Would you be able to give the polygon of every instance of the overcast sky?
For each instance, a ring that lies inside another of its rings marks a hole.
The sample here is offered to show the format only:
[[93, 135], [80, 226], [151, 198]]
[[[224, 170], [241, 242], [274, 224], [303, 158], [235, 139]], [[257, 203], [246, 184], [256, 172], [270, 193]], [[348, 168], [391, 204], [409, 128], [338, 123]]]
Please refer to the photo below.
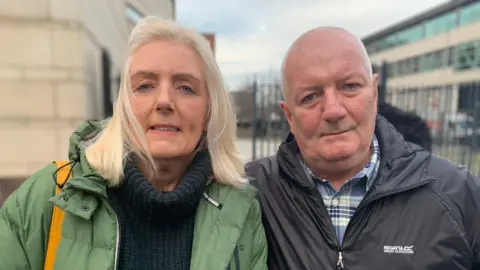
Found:
[[445, 0], [406, 0], [402, 1], [386, 0], [281, 0], [177, 0], [177, 20], [186, 26], [195, 28], [202, 32], [212, 32], [216, 34], [216, 56], [228, 87], [233, 90], [249, 79], [254, 74], [269, 74], [271, 69], [274, 74], [279, 68], [282, 58], [288, 47], [297, 37], [307, 30], [319, 26], [335, 26], [342, 27], [362, 37], [411, 16], [445, 2]]

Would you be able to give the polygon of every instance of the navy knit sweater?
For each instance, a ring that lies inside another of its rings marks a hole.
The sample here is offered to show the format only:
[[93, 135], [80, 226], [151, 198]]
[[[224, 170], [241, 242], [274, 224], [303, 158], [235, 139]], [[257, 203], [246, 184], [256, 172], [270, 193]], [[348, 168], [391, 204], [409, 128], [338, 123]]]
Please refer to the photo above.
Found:
[[201, 152], [196, 155], [178, 187], [170, 192], [159, 191], [150, 183], [132, 162], [127, 162], [124, 170], [125, 176], [123, 183], [120, 187], [108, 189], [107, 193], [118, 218], [120, 227], [120, 244], [118, 262], [118, 269], [145, 269], [186, 270], [190, 269], [190, 264], [192, 248], [195, 214], [199, 202], [205, 189], [207, 177], [210, 170], [210, 161], [208, 153]]

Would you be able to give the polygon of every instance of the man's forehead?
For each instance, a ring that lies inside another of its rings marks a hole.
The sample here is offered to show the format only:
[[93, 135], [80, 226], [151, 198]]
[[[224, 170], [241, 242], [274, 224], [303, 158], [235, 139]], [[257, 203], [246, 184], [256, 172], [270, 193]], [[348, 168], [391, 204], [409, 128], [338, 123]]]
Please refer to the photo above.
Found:
[[353, 34], [341, 28], [327, 27], [319, 28], [309, 31], [297, 39], [288, 50], [286, 57], [286, 63], [291, 58], [309, 58], [313, 56], [317, 58], [337, 56], [347, 54], [357, 55], [362, 57], [365, 52], [363, 44], [359, 38]]
[[296, 71], [314, 69], [318, 72], [323, 69], [329, 72], [338, 72], [339, 70], [348, 71], [364, 71], [364, 60], [360, 54], [354, 50], [346, 50], [332, 50], [331, 52], [319, 50], [316, 50], [302, 53], [298, 55], [291, 55], [291, 57], [287, 63], [286, 70], [288, 74], [291, 71]]

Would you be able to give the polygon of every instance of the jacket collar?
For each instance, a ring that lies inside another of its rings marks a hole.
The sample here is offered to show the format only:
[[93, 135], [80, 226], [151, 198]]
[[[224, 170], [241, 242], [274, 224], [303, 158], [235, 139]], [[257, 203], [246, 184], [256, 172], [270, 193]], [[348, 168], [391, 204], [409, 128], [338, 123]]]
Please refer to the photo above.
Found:
[[[400, 133], [386, 120], [382, 116], [378, 115], [376, 119], [375, 134], [379, 142], [381, 159], [380, 167], [375, 184], [376, 191], [386, 191], [407, 188], [411, 186], [419, 185], [419, 181], [430, 181], [433, 177], [429, 176], [426, 167], [431, 155], [428, 151], [420, 147], [405, 141]], [[280, 171], [285, 174], [297, 184], [304, 188], [310, 189], [315, 188], [315, 184], [305, 173], [301, 168], [298, 158], [295, 156], [300, 152], [293, 133], [289, 133], [287, 137], [280, 147], [277, 155]]]

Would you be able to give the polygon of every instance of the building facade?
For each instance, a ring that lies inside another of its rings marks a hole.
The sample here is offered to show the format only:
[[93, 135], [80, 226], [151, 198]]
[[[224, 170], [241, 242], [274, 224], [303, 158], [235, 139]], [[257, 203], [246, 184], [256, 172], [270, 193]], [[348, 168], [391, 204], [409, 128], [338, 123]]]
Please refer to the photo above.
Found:
[[472, 107], [480, 101], [480, 0], [456, 0], [447, 2], [361, 39], [366, 47], [373, 64], [378, 65], [385, 63], [387, 68], [387, 74], [381, 74], [387, 78], [387, 100], [396, 105], [408, 110], [413, 110], [426, 119], [431, 126], [434, 135], [442, 126], [442, 119], [448, 118], [460, 120], [473, 117]]
[[14, 186], [37, 170], [56, 159], [66, 159], [70, 133], [85, 119], [101, 119], [110, 114], [112, 101], [115, 96], [122, 64], [127, 51], [127, 40], [131, 30], [137, 20], [145, 15], [157, 15], [169, 19], [175, 19], [175, 0], [16, 0], [12, 1], [0, 1], [0, 66], [0, 193], [9, 193], [10, 186]]

